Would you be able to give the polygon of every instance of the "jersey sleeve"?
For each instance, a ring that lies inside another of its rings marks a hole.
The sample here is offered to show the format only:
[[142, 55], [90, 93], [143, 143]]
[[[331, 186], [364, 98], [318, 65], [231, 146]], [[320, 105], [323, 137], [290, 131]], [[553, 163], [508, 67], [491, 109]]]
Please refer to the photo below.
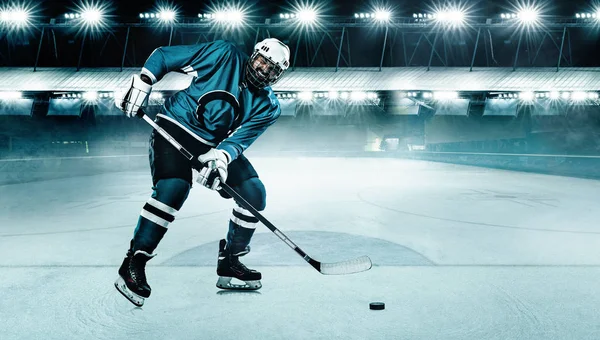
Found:
[[216, 148], [223, 150], [228, 153], [230, 157], [230, 161], [234, 160], [248, 148], [261, 134], [279, 118], [281, 111], [279, 103], [276, 101], [271, 101], [271, 105], [261, 113], [256, 115], [248, 121], [244, 123], [227, 138], [220, 143]]
[[235, 47], [229, 42], [221, 40], [193, 45], [166, 46], [155, 49], [146, 61], [142, 69], [141, 73], [147, 76], [151, 79], [153, 84], [159, 81], [168, 73], [173, 71], [190, 74], [196, 76], [201, 76], [211, 70], [213, 65], [217, 64], [224, 55], [227, 55], [227, 51]]

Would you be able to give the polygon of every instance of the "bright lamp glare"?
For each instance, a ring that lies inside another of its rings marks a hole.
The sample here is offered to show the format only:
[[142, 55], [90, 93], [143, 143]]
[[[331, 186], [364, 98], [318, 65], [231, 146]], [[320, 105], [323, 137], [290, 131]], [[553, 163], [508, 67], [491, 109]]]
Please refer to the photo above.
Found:
[[225, 10], [217, 11], [214, 15], [214, 19], [219, 22], [233, 24], [239, 24], [243, 23], [244, 19], [244, 14], [242, 10], [236, 9], [228, 9], [230, 10]]
[[96, 101], [98, 98], [98, 93], [96, 92], [86, 92], [83, 94], [83, 98], [87, 101]]
[[386, 21], [390, 20], [391, 15], [390, 11], [384, 10], [378, 10], [375, 12], [375, 16], [376, 20], [382, 21]]
[[98, 9], [94, 8], [90, 8], [83, 11], [81, 14], [82, 17], [85, 22], [92, 25], [95, 25], [102, 21], [102, 16], [103, 18], [102, 12]]
[[588, 96], [586, 92], [573, 92], [571, 98], [575, 101], [582, 101], [586, 99], [587, 99]]
[[301, 22], [308, 23], [312, 23], [316, 21], [317, 15], [316, 11], [313, 9], [309, 8], [305, 8], [300, 10], [296, 13], [298, 18]]
[[166, 10], [161, 10], [159, 13], [159, 18], [163, 21], [167, 22], [171, 22], [175, 20], [176, 15], [175, 11], [171, 10], [168, 10], [164, 9]]
[[24, 26], [28, 24], [30, 15], [28, 10], [24, 8], [16, 7], [12, 7], [14, 8], [2, 9], [0, 11], [0, 21], [5, 24], [18, 27]]
[[336, 91], [330, 91], [328, 95], [330, 99], [338, 99], [339, 95], [340, 94]]
[[519, 21], [525, 24], [529, 25], [537, 23], [539, 19], [539, 12], [537, 9], [533, 8], [524, 8], [519, 11], [517, 15]]
[[433, 97], [434, 95], [434, 99], [439, 100], [447, 100], [454, 99], [458, 98], [458, 93], [453, 91], [448, 91], [450, 92], [441, 91], [443, 92], [434, 92]]
[[231, 20], [234, 22], [241, 22], [243, 19], [243, 13], [240, 11], [235, 10], [237, 11], [233, 11], [229, 14], [231, 15]]
[[367, 94], [366, 92], [358, 91], [354, 91], [356, 92], [351, 92], [350, 97], [351, 100], [356, 101], [362, 101], [366, 99], [367, 99]]
[[558, 91], [553, 91], [549, 93], [551, 94], [550, 95], [549, 97], [554, 100], [559, 99], [560, 95]]
[[308, 101], [312, 100], [313, 96], [313, 93], [311, 92], [300, 92], [298, 96], [299, 99], [304, 101]]
[[22, 93], [20, 92], [12, 91], [9, 91], [5, 92], [0, 92], [0, 99], [3, 100], [10, 100], [21, 99], [22, 97]]
[[461, 25], [465, 22], [466, 15], [464, 11], [457, 9], [453, 9], [451, 10], [439, 11], [434, 15], [437, 21], [445, 24], [454, 25]]
[[519, 94], [519, 98], [524, 101], [532, 101], [534, 98], [534, 93], [529, 91], [525, 91], [527, 92], [522, 92]]

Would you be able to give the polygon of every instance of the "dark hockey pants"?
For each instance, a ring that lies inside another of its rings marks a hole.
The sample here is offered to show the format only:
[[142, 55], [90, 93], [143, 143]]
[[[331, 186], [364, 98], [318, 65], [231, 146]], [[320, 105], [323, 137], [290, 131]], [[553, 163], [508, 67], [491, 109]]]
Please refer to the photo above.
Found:
[[[152, 171], [153, 187], [153, 193], [142, 209], [131, 243], [132, 251], [141, 250], [152, 253], [156, 248], [168, 229], [169, 224], [175, 220], [175, 215], [181, 208], [187, 198], [192, 185], [192, 170], [190, 162], [154, 130], [150, 139], [150, 166]], [[229, 164], [227, 183], [259, 211], [264, 210], [266, 205], [266, 193], [265, 188], [256, 171], [245, 156], [241, 155]], [[229, 222], [226, 250], [232, 254], [244, 255], [248, 250], [248, 246], [256, 228], [258, 220], [248, 211], [235, 204]], [[209, 147], [199, 142], [190, 135], [171, 122], [159, 119], [159, 124], [192, 154], [198, 155], [208, 151]], [[222, 197], [229, 198], [224, 192], [220, 192]]]

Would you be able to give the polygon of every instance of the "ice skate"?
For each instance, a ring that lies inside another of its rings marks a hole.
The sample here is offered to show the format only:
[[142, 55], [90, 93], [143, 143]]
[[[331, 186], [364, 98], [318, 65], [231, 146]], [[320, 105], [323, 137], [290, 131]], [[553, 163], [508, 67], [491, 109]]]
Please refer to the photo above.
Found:
[[119, 270], [119, 276], [115, 283], [116, 289], [131, 302], [136, 306], [140, 307], [144, 304], [145, 298], [150, 297], [151, 289], [146, 280], [145, 269], [146, 264], [151, 258], [155, 256], [143, 251], [139, 250], [133, 254], [129, 251]]
[[[217, 273], [219, 276], [216, 286], [221, 289], [240, 290], [259, 290], [262, 286], [260, 281], [262, 277], [260, 272], [249, 269], [238, 260], [241, 255], [233, 255], [226, 252], [225, 247], [226, 242], [224, 239], [220, 241]], [[232, 282], [233, 278], [244, 282], [243, 284], [239, 284]]]

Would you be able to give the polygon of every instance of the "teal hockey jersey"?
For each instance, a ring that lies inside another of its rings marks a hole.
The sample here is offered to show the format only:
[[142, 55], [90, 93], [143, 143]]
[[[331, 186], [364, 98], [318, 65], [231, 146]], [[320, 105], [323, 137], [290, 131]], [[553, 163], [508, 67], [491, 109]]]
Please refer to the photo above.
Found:
[[[279, 101], [270, 87], [254, 92], [244, 85], [244, 77], [246, 64], [249, 57], [230, 42], [220, 40], [212, 42], [199, 44], [162, 47], [155, 49], [145, 63], [142, 72], [152, 80], [153, 84], [159, 81], [169, 72], [174, 71], [194, 76], [188, 88], [177, 92], [166, 100], [158, 116], [175, 123], [203, 143], [225, 151], [231, 156], [230, 161], [234, 160], [252, 144], [265, 130], [277, 120], [281, 113]], [[198, 101], [202, 96], [214, 91], [225, 91], [233, 95], [239, 104], [239, 111], [227, 101], [214, 100], [207, 103], [203, 112], [197, 113]]]

